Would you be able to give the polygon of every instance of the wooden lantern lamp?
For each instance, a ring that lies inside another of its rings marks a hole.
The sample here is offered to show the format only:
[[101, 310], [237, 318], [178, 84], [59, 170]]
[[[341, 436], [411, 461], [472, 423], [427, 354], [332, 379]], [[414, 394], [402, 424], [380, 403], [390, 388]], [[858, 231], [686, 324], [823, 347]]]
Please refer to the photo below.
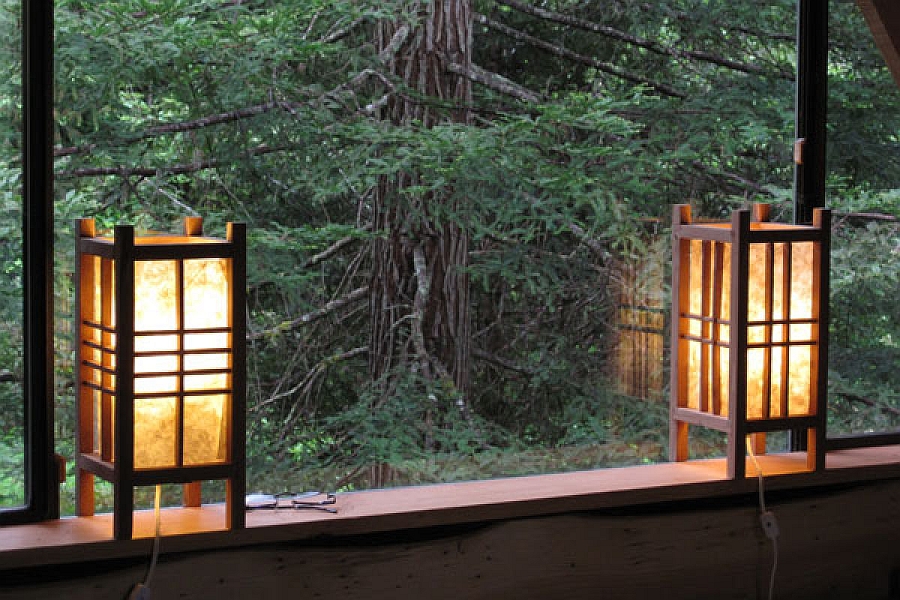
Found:
[[692, 223], [689, 205], [675, 206], [673, 222], [672, 331], [670, 459], [681, 461], [688, 460], [688, 426], [698, 425], [727, 433], [727, 477], [742, 478], [746, 475], [746, 441], [749, 434], [754, 452], [764, 454], [766, 432], [790, 430], [807, 432], [807, 470], [824, 469], [826, 401], [830, 211], [816, 208], [812, 226], [769, 223], [769, 206], [763, 204], [734, 212], [729, 223]]
[[184, 235], [152, 235], [136, 237], [131, 226], [116, 226], [113, 238], [97, 236], [93, 219], [77, 221], [76, 301], [78, 438], [77, 443], [77, 514], [94, 514], [94, 475], [111, 482], [114, 488], [114, 538], [131, 539], [133, 530], [133, 487], [169, 483], [184, 484], [184, 506], [200, 507], [200, 481], [226, 480], [226, 526], [234, 530], [244, 527], [245, 463], [245, 325], [246, 232], [244, 224], [229, 224], [227, 240], [203, 237], [201, 218], [191, 217], [184, 220]]

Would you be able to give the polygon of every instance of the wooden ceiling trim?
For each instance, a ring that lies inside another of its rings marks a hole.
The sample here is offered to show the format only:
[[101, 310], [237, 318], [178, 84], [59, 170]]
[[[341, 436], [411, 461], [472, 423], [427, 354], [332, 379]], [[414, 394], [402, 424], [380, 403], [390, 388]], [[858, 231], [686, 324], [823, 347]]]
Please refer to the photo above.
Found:
[[900, 3], [896, 0], [856, 0], [872, 32], [877, 45], [883, 55], [896, 83], [900, 86]]

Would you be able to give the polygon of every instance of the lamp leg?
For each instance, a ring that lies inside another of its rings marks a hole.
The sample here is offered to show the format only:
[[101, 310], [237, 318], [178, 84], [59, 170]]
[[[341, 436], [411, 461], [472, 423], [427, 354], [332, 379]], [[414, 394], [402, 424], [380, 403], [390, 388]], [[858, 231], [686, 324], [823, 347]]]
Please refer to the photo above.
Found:
[[757, 432], [752, 434], [751, 435], [751, 441], [753, 452], [757, 455], [762, 455], [766, 453], [766, 432]]
[[120, 481], [114, 483], [114, 528], [113, 535], [116, 540], [128, 540], [132, 539], [133, 534], [134, 500], [133, 501], [134, 488], [130, 483], [124, 484]]
[[76, 508], [78, 516], [93, 516], [95, 509], [94, 484], [94, 478], [93, 474], [80, 468], [77, 468], [76, 481]]
[[245, 512], [245, 506], [246, 484], [242, 476], [235, 478], [229, 478], [226, 482], [226, 514], [227, 526], [232, 530], [244, 529], [246, 523]]
[[670, 446], [669, 455], [670, 461], [675, 461], [680, 462], [687, 461], [689, 457], [689, 439], [688, 435], [689, 427], [687, 423], [679, 421], [672, 421], [670, 425]]
[[807, 468], [811, 471], [820, 471], [825, 469], [825, 456], [823, 446], [819, 446], [819, 432], [818, 428], [811, 428], [807, 430]]
[[202, 502], [201, 493], [201, 482], [197, 481], [184, 484], [183, 487], [183, 506], [188, 507], [200, 507]]

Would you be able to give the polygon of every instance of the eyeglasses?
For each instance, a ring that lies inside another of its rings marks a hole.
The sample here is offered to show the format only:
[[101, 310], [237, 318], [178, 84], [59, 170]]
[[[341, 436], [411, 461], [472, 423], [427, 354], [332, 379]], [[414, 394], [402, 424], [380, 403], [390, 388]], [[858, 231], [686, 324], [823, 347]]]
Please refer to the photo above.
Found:
[[331, 513], [337, 513], [337, 509], [331, 506], [336, 504], [336, 495], [332, 493], [325, 493], [318, 491], [309, 491], [300, 493], [284, 492], [274, 494], [256, 493], [247, 495], [245, 499], [245, 505], [248, 510], [289, 508], [296, 509], [310, 509], [319, 510]]

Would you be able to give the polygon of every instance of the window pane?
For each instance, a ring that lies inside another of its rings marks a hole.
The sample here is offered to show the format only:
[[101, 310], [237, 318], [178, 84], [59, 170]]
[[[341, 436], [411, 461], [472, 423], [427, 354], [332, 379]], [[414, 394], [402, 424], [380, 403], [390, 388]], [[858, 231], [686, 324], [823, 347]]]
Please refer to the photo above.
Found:
[[21, 52], [21, 26], [20, 3], [16, 1], [4, 1], [0, 7], [0, 204], [0, 305], [0, 509], [24, 505], [24, 397], [22, 383], [23, 339], [22, 316], [22, 226], [21, 153], [22, 149]]
[[900, 139], [900, 81], [894, 80], [865, 23], [861, 12], [854, 3], [831, 3], [830, 24], [829, 81], [828, 202], [838, 213], [834, 219], [831, 290], [831, 334], [829, 350], [829, 435], [881, 432], [900, 428], [900, 312], [896, 295], [900, 284]]
[[[669, 218], [672, 203], [692, 202], [699, 217], [721, 217], [743, 200], [776, 200], [789, 196], [792, 177], [795, 3], [695, 2], [650, 3], [556, 2], [553, 9], [628, 34], [605, 36], [518, 11], [498, 11], [499, 28], [473, 26], [474, 47], [409, 63], [443, 65], [445, 56], [474, 56], [479, 66], [502, 75], [493, 89], [461, 78], [445, 89], [409, 90], [398, 82], [413, 66], [387, 74], [374, 45], [390, 53], [390, 25], [374, 26], [393, 12], [380, 1], [331, 3], [325, 12], [314, 2], [279, 0], [223, 6], [218, 0], [89, 3], [57, 1], [58, 124], [65, 153], [56, 163], [60, 230], [75, 216], [95, 216], [103, 227], [119, 222], [172, 232], [183, 215], [204, 215], [209, 233], [221, 234], [225, 220], [250, 221], [249, 298], [248, 489], [349, 489], [496, 477], [666, 460]], [[721, 436], [698, 434], [693, 456], [721, 453]], [[543, 35], [544, 45], [509, 40], [506, 27]], [[215, 316], [210, 298], [187, 299], [200, 316]], [[444, 86], [451, 76], [422, 74], [420, 80]], [[543, 52], [547, 44], [571, 49], [566, 58]], [[431, 27], [407, 37], [417, 44]], [[436, 12], [455, 4], [434, 2]]]

